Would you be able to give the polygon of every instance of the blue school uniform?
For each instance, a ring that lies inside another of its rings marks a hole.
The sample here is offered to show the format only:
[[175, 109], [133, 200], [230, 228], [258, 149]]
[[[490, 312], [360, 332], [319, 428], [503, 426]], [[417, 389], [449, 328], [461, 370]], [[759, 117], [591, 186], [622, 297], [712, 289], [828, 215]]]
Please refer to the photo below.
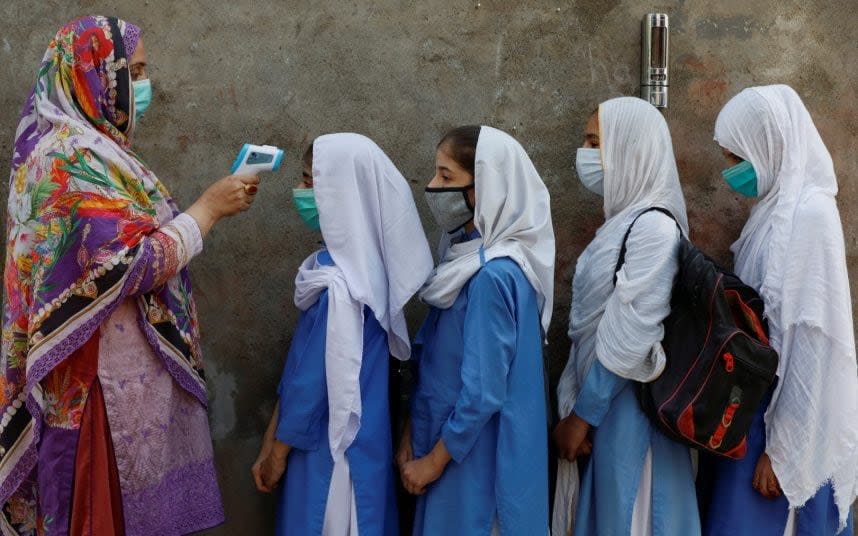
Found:
[[[765, 448], [765, 429], [764, 414], [769, 400], [765, 400], [758, 408], [749, 431], [746, 456], [740, 460], [732, 460], [707, 456], [701, 456], [700, 477], [698, 483], [705, 536], [783, 536], [787, 521], [789, 505], [784, 495], [774, 499], [768, 499], [755, 490], [752, 485], [756, 465]], [[830, 482], [821, 488], [804, 506], [796, 511], [796, 536], [851, 536], [854, 531], [853, 512], [849, 514], [847, 526], [838, 534], [839, 517]]]
[[496, 520], [502, 535], [545, 535], [548, 529], [547, 423], [541, 328], [537, 294], [518, 265], [508, 258], [490, 259], [465, 285], [449, 309], [432, 308], [415, 341], [415, 356], [418, 360], [418, 381], [411, 408], [412, 438], [415, 457], [425, 457], [442, 437], [452, 458], [442, 474], [418, 500], [414, 532], [416, 536], [489, 535]]
[[592, 454], [585, 463], [580, 486], [579, 500], [575, 523], [575, 535], [623, 536], [630, 534], [633, 510], [647, 449], [651, 449], [652, 461], [651, 516], [653, 536], [699, 535], [701, 531], [694, 485], [694, 476], [689, 449], [669, 439], [656, 429], [642, 411], [635, 393], [635, 383], [611, 373], [596, 359], [588, 372], [574, 407], [575, 413], [593, 426], [592, 440], [593, 444]]
[[[320, 294], [318, 302], [301, 314], [287, 358], [278, 391], [280, 402], [276, 438], [292, 447], [288, 460], [285, 479], [279, 491], [275, 534], [287, 536], [321, 535], [334, 462], [330, 452], [328, 430], [328, 403], [325, 366], [325, 350], [328, 304], [328, 295], [326, 290]], [[395, 499], [392, 444], [389, 413], [388, 382], [389, 357], [387, 335], [368, 307], [364, 314], [363, 355], [360, 376], [362, 411], [360, 430], [346, 453], [354, 488], [358, 527], [361, 536], [392, 536], [399, 533]], [[319, 264], [334, 265], [333, 260], [326, 250], [318, 252]]]

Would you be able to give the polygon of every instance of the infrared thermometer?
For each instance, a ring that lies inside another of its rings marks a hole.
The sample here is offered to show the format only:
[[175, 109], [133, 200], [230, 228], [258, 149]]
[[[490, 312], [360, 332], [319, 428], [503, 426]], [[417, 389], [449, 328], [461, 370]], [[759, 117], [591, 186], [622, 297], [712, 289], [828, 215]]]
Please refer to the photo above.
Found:
[[284, 151], [276, 147], [267, 145], [260, 145], [244, 144], [233, 164], [231, 171], [232, 175], [254, 175], [260, 172], [277, 171], [280, 167], [283, 159]]

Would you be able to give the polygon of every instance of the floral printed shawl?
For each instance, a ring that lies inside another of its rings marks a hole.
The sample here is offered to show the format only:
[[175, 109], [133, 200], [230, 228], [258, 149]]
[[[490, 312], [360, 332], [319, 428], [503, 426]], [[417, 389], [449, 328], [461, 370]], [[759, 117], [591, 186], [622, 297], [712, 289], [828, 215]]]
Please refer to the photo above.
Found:
[[159, 284], [158, 243], [144, 238], [179, 213], [165, 188], [129, 147], [134, 124], [133, 98], [128, 59], [139, 38], [139, 28], [114, 18], [88, 16], [73, 21], [60, 30], [46, 51], [34, 89], [26, 102], [16, 136], [8, 201], [6, 261], [4, 275], [0, 393], [0, 504], [5, 503], [35, 466], [44, 404], [41, 380], [94, 334], [101, 323], [125, 297], [134, 296], [139, 304], [141, 328], [177, 382], [205, 404], [205, 393], [195, 308], [186, 271]]

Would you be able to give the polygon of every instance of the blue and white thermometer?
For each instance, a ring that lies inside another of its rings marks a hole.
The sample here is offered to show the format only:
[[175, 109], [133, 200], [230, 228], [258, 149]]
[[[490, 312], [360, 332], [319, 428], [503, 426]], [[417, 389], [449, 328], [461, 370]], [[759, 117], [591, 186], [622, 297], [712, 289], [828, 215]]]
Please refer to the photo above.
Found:
[[276, 147], [267, 145], [260, 145], [244, 144], [233, 164], [231, 171], [232, 175], [254, 175], [260, 172], [277, 171], [280, 167], [283, 159], [284, 151]]

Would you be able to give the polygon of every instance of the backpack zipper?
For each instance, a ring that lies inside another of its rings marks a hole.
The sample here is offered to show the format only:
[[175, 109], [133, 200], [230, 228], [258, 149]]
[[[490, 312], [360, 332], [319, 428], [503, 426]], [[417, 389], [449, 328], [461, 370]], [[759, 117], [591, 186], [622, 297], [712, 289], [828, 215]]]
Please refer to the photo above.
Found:
[[[730, 361], [741, 363], [744, 367], [758, 376], [767, 378], [770, 374], [770, 372], [757, 364], [743, 357], [730, 353], [731, 357]], [[762, 344], [742, 330], [737, 329], [728, 336], [721, 350], [734, 338], [739, 335], [743, 335], [758, 347], [765, 348], [772, 348]], [[719, 353], [722, 359], [724, 359], [725, 353]]]

